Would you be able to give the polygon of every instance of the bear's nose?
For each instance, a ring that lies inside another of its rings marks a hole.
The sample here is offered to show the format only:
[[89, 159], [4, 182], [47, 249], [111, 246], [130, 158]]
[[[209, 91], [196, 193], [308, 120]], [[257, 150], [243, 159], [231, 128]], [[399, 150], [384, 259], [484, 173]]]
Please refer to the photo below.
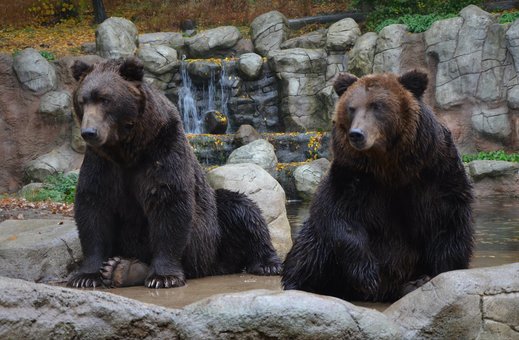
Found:
[[348, 136], [351, 142], [357, 144], [363, 143], [365, 140], [365, 135], [363, 130], [361, 129], [355, 128], [350, 130]]
[[96, 139], [98, 135], [98, 132], [96, 128], [89, 127], [87, 128], [82, 128], [81, 131], [81, 137], [87, 141]]

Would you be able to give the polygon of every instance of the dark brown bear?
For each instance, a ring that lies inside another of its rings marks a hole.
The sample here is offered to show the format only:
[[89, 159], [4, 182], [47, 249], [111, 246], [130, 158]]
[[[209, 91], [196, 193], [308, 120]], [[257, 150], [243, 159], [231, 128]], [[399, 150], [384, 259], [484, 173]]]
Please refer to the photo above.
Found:
[[[256, 205], [242, 194], [224, 190], [214, 191], [208, 184], [184, 133], [179, 113], [163, 94], [143, 82], [143, 66], [139, 60], [132, 58], [125, 60], [110, 60], [91, 66], [76, 61], [71, 70], [80, 84], [74, 94], [74, 106], [87, 147], [78, 182], [75, 204], [75, 216], [84, 257], [79, 273], [69, 280], [69, 285], [76, 287], [93, 287], [102, 285], [126, 285], [143, 283], [148, 287], [160, 288], [182, 286], [187, 278], [239, 272], [244, 269], [250, 273], [263, 275], [276, 274], [280, 272], [280, 261], [273, 248], [265, 221]], [[135, 259], [121, 263], [119, 257]]]
[[320, 185], [312, 202], [310, 213], [284, 263], [282, 282], [285, 289], [297, 289], [334, 296], [348, 300], [393, 301], [440, 273], [451, 270], [467, 268], [473, 250], [473, 229], [471, 215], [471, 188], [450, 133], [436, 118], [431, 109], [424, 104], [421, 98], [427, 86], [427, 75], [418, 71], [411, 71], [399, 77], [393, 74], [368, 75], [359, 79], [349, 74], [340, 75], [334, 86], [340, 98], [337, 103], [332, 134], [332, 149], [334, 158], [329, 172]]

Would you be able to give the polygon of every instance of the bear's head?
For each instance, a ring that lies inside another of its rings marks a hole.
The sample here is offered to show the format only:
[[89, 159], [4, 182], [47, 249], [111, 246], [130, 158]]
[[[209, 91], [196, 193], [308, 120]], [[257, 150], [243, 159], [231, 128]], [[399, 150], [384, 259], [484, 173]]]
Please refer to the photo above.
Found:
[[143, 110], [145, 99], [140, 89], [143, 77], [143, 65], [137, 58], [129, 58], [125, 60], [109, 60], [93, 65], [89, 65], [79, 60], [75, 61], [71, 68], [73, 76], [79, 83], [73, 97], [75, 112], [80, 125], [82, 138], [92, 147], [100, 147], [104, 145], [115, 145], [126, 140], [135, 133], [134, 128]]
[[377, 74], [369, 75], [359, 78], [347, 73], [339, 75], [334, 84], [334, 88], [339, 97], [334, 116], [334, 127], [342, 145], [349, 144], [356, 152], [386, 152], [403, 139], [412, 139], [416, 132], [420, 110], [420, 100], [427, 86], [428, 79], [426, 73], [415, 70], [399, 76], [392, 74]]

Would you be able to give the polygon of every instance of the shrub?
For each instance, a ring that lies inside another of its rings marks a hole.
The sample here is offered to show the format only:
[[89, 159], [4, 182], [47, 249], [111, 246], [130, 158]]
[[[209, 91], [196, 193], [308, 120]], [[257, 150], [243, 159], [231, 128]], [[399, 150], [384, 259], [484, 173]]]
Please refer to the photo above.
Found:
[[386, 19], [393, 19], [408, 15], [420, 14], [423, 15], [437, 15], [456, 14], [465, 7], [471, 4], [478, 5], [483, 2], [480, 0], [473, 1], [465, 0], [432, 0], [428, 1], [418, 0], [390, 0], [386, 1], [370, 0], [353, 0], [353, 6], [367, 13], [366, 26], [368, 30], [374, 31], [376, 27]]
[[51, 52], [47, 51], [40, 51], [41, 56], [42, 56], [49, 61], [52, 61], [56, 59], [55, 55]]
[[467, 154], [462, 156], [462, 160], [467, 163], [476, 160], [498, 160], [512, 162], [519, 162], [519, 153], [506, 153], [502, 150], [497, 151], [491, 151], [489, 152], [483, 151], [476, 154]]
[[392, 24], [405, 24], [408, 28], [409, 32], [416, 33], [424, 32], [429, 29], [434, 22], [449, 18], [457, 16], [453, 14], [434, 14], [424, 15], [416, 14], [414, 15], [406, 15], [399, 17], [395, 19], [387, 19], [381, 22], [375, 29], [377, 33], [385, 27]]
[[79, 1], [69, 0], [57, 1], [59, 0], [36, 0], [28, 10], [38, 23], [42, 25], [53, 25], [60, 22], [63, 22], [69, 19], [78, 17], [80, 4]]
[[39, 190], [32, 196], [26, 198], [27, 200], [32, 201], [41, 201], [50, 200], [56, 202], [73, 203], [75, 195], [78, 175], [74, 173], [66, 174], [60, 173], [55, 175], [47, 177], [44, 183], [43, 188]]
[[500, 24], [512, 23], [513, 22], [517, 19], [519, 18], [519, 11], [515, 12], [511, 12], [505, 13], [504, 14], [500, 16], [499, 21]]

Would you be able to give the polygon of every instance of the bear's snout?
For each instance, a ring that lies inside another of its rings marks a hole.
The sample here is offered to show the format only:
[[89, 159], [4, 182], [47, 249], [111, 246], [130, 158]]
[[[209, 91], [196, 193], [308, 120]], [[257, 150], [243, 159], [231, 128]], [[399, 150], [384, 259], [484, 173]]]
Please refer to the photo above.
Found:
[[363, 149], [366, 143], [366, 135], [364, 131], [362, 129], [358, 128], [353, 128], [349, 131], [348, 136], [351, 145], [355, 148], [361, 150], [359, 149]]
[[81, 134], [82, 138], [86, 141], [95, 141], [98, 137], [98, 132], [96, 128], [90, 127], [86, 127], [88, 128], [82, 128], [81, 130]]

